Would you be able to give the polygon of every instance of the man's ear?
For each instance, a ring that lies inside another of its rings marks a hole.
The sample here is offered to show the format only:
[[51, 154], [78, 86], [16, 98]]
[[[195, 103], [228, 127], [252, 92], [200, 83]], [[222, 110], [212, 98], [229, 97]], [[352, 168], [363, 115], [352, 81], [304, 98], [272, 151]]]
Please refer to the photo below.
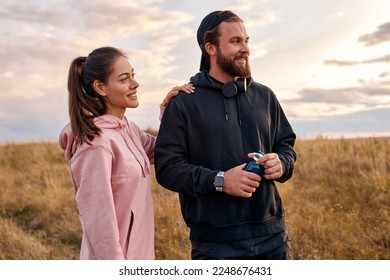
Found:
[[106, 88], [105, 87], [104, 83], [98, 80], [95, 80], [93, 83], [93, 88], [95, 91], [97, 93], [102, 96], [106, 96], [107, 95], [105, 91]]
[[216, 46], [212, 44], [209, 42], [205, 44], [205, 51], [211, 56], [217, 55], [216, 54]]

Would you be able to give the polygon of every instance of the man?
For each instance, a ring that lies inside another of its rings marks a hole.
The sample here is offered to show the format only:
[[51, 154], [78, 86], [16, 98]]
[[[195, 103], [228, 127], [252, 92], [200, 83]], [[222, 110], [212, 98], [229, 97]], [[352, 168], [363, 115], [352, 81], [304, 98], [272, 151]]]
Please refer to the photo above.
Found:
[[[156, 143], [155, 154], [156, 177], [159, 183], [166, 188], [179, 193], [182, 212], [185, 221], [190, 230], [193, 259], [291, 259], [291, 250], [285, 224], [283, 205], [273, 180], [284, 182], [292, 176], [296, 154], [293, 149], [296, 137], [273, 92], [268, 88], [252, 80], [248, 59], [250, 52], [248, 46], [249, 38], [242, 20], [230, 11], [215, 11], [205, 17], [198, 28], [197, 37], [202, 53], [200, 72], [191, 78], [191, 82], [195, 87], [195, 94], [189, 95], [181, 94], [171, 101], [164, 113]], [[266, 153], [256, 163], [265, 167], [263, 176], [243, 170], [246, 160], [260, 150]]]

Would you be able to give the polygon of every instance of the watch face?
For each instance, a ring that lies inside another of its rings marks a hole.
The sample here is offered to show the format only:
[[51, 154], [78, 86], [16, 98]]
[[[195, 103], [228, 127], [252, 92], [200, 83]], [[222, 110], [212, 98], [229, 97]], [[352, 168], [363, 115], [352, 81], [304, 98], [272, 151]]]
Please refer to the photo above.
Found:
[[215, 179], [215, 186], [217, 186], [222, 187], [224, 183], [224, 178], [221, 176], [216, 176]]

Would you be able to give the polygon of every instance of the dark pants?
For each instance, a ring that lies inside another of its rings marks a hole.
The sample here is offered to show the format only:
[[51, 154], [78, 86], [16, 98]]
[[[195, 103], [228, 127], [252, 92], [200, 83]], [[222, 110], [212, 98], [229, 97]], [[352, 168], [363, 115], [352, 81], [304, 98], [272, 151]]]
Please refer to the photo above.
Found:
[[230, 259], [245, 260], [292, 260], [292, 252], [287, 232], [281, 232], [276, 234], [248, 239], [225, 242], [206, 242], [192, 241], [192, 260], [226, 260]]

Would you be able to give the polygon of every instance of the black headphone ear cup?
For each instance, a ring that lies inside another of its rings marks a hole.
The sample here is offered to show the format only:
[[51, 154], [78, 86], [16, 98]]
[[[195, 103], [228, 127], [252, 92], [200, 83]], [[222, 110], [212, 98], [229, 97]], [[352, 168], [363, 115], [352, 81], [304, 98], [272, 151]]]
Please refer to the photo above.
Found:
[[237, 94], [238, 90], [238, 89], [235, 83], [233, 82], [227, 82], [229, 83], [225, 83], [222, 88], [222, 92], [225, 97], [229, 98], [233, 97]]

